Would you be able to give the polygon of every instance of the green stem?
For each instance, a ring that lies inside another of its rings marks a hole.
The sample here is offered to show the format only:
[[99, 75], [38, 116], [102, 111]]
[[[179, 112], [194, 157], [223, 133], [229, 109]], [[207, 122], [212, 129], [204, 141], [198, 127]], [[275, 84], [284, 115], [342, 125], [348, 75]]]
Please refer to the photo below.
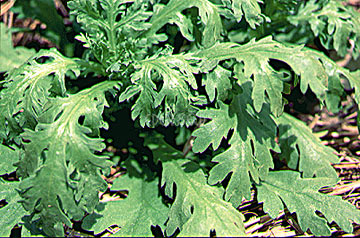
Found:
[[111, 8], [110, 6], [111, 11], [108, 11], [107, 17], [109, 22], [109, 27], [105, 29], [107, 29], [107, 33], [109, 38], [110, 46], [111, 51], [115, 53], [116, 51], [116, 45], [115, 40], [116, 42], [114, 29], [111, 27], [115, 25], [115, 21], [116, 13], [115, 15], [114, 10], [115, 6], [112, 4]]

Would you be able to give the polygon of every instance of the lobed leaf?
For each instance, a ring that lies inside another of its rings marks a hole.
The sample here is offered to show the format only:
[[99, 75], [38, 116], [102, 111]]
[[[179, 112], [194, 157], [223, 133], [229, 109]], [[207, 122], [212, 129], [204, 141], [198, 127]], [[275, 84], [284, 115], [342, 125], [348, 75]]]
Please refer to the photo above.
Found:
[[[65, 73], [71, 70], [77, 75], [79, 72], [79, 66], [76, 60], [64, 57], [55, 49], [43, 50], [38, 53], [30, 60], [17, 69], [10, 72], [4, 81], [3, 89], [0, 94], [0, 123], [5, 126], [0, 128], [1, 134], [7, 135], [13, 131], [20, 133], [21, 131], [20, 127], [24, 128], [28, 127], [33, 128], [38, 120], [38, 114], [42, 112], [43, 108], [51, 93], [60, 95], [64, 95], [66, 90], [65, 85]], [[50, 60], [44, 63], [40, 63], [36, 60], [41, 60], [48, 57]]]
[[222, 24], [221, 19], [219, 13], [219, 8], [209, 0], [199, 0], [195, 1], [191, 0], [184, 0], [180, 1], [174, 0], [170, 0], [165, 6], [159, 4], [156, 6], [156, 10], [150, 22], [151, 26], [148, 31], [144, 35], [144, 37], [148, 37], [153, 35], [157, 33], [165, 24], [170, 23], [174, 23], [178, 25], [182, 34], [186, 38], [191, 41], [194, 40], [192, 26], [186, 16], [182, 15], [182, 11], [194, 7], [198, 8], [200, 18], [205, 28], [202, 31], [202, 44], [206, 47], [212, 46], [216, 42], [220, 39], [220, 35], [222, 31]]
[[[185, 125], [189, 126], [195, 122], [195, 114], [197, 110], [193, 105], [201, 103], [204, 99], [193, 94], [191, 89], [197, 89], [196, 80], [194, 74], [198, 72], [198, 69], [192, 65], [197, 60], [188, 55], [170, 55], [159, 56], [155, 56], [148, 59], [138, 62], [137, 66], [138, 70], [133, 74], [132, 79], [133, 85], [129, 86], [120, 96], [120, 102], [129, 99], [139, 93], [141, 93], [132, 108], [132, 117], [135, 121], [136, 117], [140, 117], [140, 124], [142, 127], [146, 126], [153, 126], [155, 122], [159, 122], [166, 126], [173, 122], [176, 125]], [[157, 115], [156, 110], [161, 105], [163, 114]], [[161, 88], [156, 85], [156, 79], [162, 80]]]
[[282, 116], [276, 119], [279, 129], [279, 141], [282, 151], [279, 158], [284, 158], [287, 162], [289, 167], [293, 169], [297, 169], [302, 172], [304, 178], [322, 177], [330, 179], [333, 179], [333, 183], [336, 183], [338, 179], [336, 172], [331, 165], [331, 163], [339, 163], [339, 158], [335, 154], [336, 151], [330, 147], [322, 145], [320, 139], [316, 137], [306, 125], [301, 121], [285, 113]]
[[306, 24], [310, 26], [313, 33], [316, 37], [320, 36], [323, 41], [323, 45], [328, 49], [331, 49], [331, 43], [336, 52], [341, 56], [345, 56], [350, 48], [348, 41], [353, 39], [354, 45], [353, 55], [355, 59], [359, 56], [360, 44], [360, 14], [352, 7], [346, 7], [339, 1], [324, 0], [320, 1], [312, 0], [302, 4], [298, 11], [298, 13], [287, 17], [290, 23], [298, 27], [302, 26]]
[[265, 15], [261, 13], [261, 9], [259, 3], [263, 3], [263, 1], [261, 0], [222, 0], [223, 4], [228, 8], [231, 10], [231, 15], [239, 22], [244, 18], [250, 26], [250, 27], [254, 29], [262, 23], [263, 23], [264, 19], [269, 20]]
[[[99, 137], [99, 128], [107, 128], [101, 117], [104, 108], [107, 104], [104, 93], [119, 85], [115, 82], [103, 82], [72, 95], [62, 98], [51, 98], [46, 109], [39, 118], [39, 122], [34, 131], [26, 129], [22, 136], [25, 141], [25, 156], [18, 164], [18, 174], [24, 178], [21, 182], [20, 187], [22, 191], [22, 195], [25, 199], [24, 206], [30, 212], [37, 211], [40, 215], [43, 230], [46, 234], [52, 236], [63, 236], [62, 222], [71, 227], [70, 219], [81, 219], [85, 211], [91, 213], [98, 203], [98, 192], [107, 189], [106, 184], [100, 175], [99, 169], [108, 167], [112, 164], [105, 157], [94, 154], [103, 150], [105, 145]], [[83, 122], [79, 121], [83, 116]]]
[[203, 86], [205, 86], [205, 89], [208, 96], [209, 96], [210, 102], [214, 102], [217, 92], [217, 99], [224, 100], [226, 99], [232, 87], [230, 79], [231, 77], [231, 71], [224, 68], [219, 65], [217, 66], [216, 66], [214, 70], [205, 75], [203, 83]]
[[[88, 230], [93, 230], [97, 234], [101, 233], [104, 230], [112, 225], [116, 224], [122, 229], [114, 235], [124, 237], [148, 237], [153, 236], [151, 230], [151, 226], [162, 225], [166, 222], [168, 210], [158, 193], [158, 182], [156, 178], [150, 177], [149, 172], [146, 173], [149, 175], [137, 173], [134, 169], [127, 165], [127, 174], [115, 180], [111, 188], [112, 191], [128, 191], [128, 195], [124, 200], [112, 201], [99, 204], [96, 212], [85, 217], [83, 221], [82, 228]], [[145, 170], [143, 165], [141, 170]]]
[[[14, 228], [14, 226], [21, 223], [23, 218], [27, 213], [20, 202], [21, 198], [17, 190], [18, 190], [19, 182], [12, 182], [6, 181], [0, 178], [0, 201], [5, 200], [7, 204], [0, 207], [0, 237], [9, 237], [12, 229]], [[6, 164], [1, 162], [0, 165]]]
[[165, 195], [174, 199], [168, 214], [169, 219], [166, 224], [166, 236], [172, 235], [179, 227], [180, 231], [179, 236], [209, 236], [211, 230], [215, 230], [217, 236], [225, 236], [234, 235], [238, 236], [244, 234], [243, 219], [242, 214], [235, 210], [230, 203], [226, 202], [222, 199], [223, 190], [218, 187], [210, 186], [206, 183], [205, 175], [198, 165], [188, 159], [182, 159], [183, 153], [172, 147], [163, 140], [163, 135], [157, 134], [151, 136], [145, 137], [145, 141], [144, 145], [151, 149], [155, 164], [162, 163], [163, 170], [162, 171], [161, 185], [165, 190]]
[[[260, 179], [265, 179], [267, 175], [269, 168], [273, 168], [273, 161], [270, 150], [279, 151], [278, 147], [275, 143], [276, 131], [276, 125], [270, 115], [268, 107], [264, 107], [259, 114], [254, 111], [251, 106], [252, 102], [248, 94], [244, 93], [235, 97], [233, 101], [229, 106], [219, 102], [219, 109], [211, 109], [200, 111], [197, 116], [203, 118], [207, 118], [212, 120], [192, 133], [195, 138], [193, 148], [193, 152], [203, 152], [211, 143], [214, 150], [216, 150], [220, 144], [222, 138], [226, 138], [230, 130], [234, 131], [229, 141], [230, 147], [222, 153], [218, 154], [213, 158], [212, 162], [218, 163], [210, 170], [209, 183], [214, 184], [221, 182], [230, 174], [232, 175], [226, 188], [225, 200], [231, 202], [236, 208], [241, 202], [243, 197], [250, 199], [250, 192], [252, 180], [259, 184]], [[244, 92], [251, 93], [251, 89], [245, 87]], [[248, 84], [243, 85], [248, 87]]]
[[[0, 201], [4, 201], [7, 203], [0, 207], [0, 236], [5, 237], [10, 236], [11, 231], [15, 225], [21, 223], [21, 218], [27, 214], [25, 210], [20, 202], [21, 198], [18, 191], [19, 182], [13, 182], [3, 180], [3, 178], [0, 178]], [[4, 145], [0, 145], [0, 175], [9, 174], [15, 171], [14, 163], [19, 160], [19, 150], [14, 150]]]
[[153, 13], [150, 7], [154, 4], [154, 0], [107, 0], [99, 2], [95, 0], [71, 0], [68, 4], [72, 14], [76, 16], [77, 20], [86, 32], [75, 38], [84, 43], [84, 47], [90, 48], [91, 52], [106, 71], [111, 73], [120, 71], [122, 75], [132, 72], [132, 67], [128, 67], [132, 62], [143, 59], [146, 55], [150, 45], [166, 40], [162, 35], [157, 35], [146, 38], [140, 38], [137, 36], [148, 29], [151, 25], [148, 21]]
[[321, 100], [325, 100], [326, 88], [328, 78], [323, 65], [319, 59], [301, 46], [290, 46], [282, 44], [272, 40], [270, 36], [257, 41], [253, 40], [244, 45], [239, 45], [235, 43], [220, 43], [208, 49], [198, 51], [192, 56], [202, 59], [201, 69], [204, 71], [211, 71], [220, 61], [235, 58], [239, 63], [243, 64], [243, 72], [236, 72], [242, 74], [244, 78], [241, 83], [249, 80], [254, 82], [254, 87], [251, 97], [253, 98], [255, 110], [259, 112], [266, 101], [265, 98], [269, 98], [272, 113], [277, 116], [281, 115], [283, 110], [282, 93], [284, 89], [282, 80], [277, 71], [271, 67], [269, 63], [270, 59], [282, 61], [289, 65], [297, 75], [301, 76], [300, 87], [302, 92], [305, 93], [309, 87]]
[[217, 150], [223, 138], [227, 139], [228, 132], [232, 129], [236, 128], [237, 123], [234, 117], [230, 115], [229, 110], [229, 106], [219, 101], [219, 109], [212, 109], [200, 110], [197, 114], [198, 117], [203, 118], [211, 119], [211, 121], [207, 123], [195, 131], [192, 135], [196, 137], [193, 146], [193, 152], [203, 152], [211, 145], [214, 150]]
[[[166, 228], [167, 235], [173, 234], [178, 226], [180, 230], [180, 236], [210, 236], [210, 230], [215, 230], [217, 236], [235, 236], [244, 235], [243, 216], [233, 207], [222, 199], [222, 189], [207, 185], [206, 180], [203, 173], [196, 164], [188, 160], [171, 160], [171, 158], [163, 158], [163, 164], [162, 185], [165, 189], [165, 194], [175, 200], [171, 207], [169, 214], [169, 219]], [[176, 197], [173, 188], [176, 184]]]
[[[355, 89], [355, 100], [359, 105], [360, 101], [360, 79], [359, 81], [360, 70], [357, 70], [352, 72], [349, 70], [345, 68], [340, 66], [335, 62], [323, 54], [314, 50], [312, 50], [308, 49], [307, 51], [322, 62], [324, 66], [324, 68], [328, 77], [335, 81], [334, 84], [341, 88], [337, 90], [343, 90], [343, 87], [338, 85], [341, 84], [341, 79], [346, 78], [349, 82], [351, 87]], [[331, 83], [329, 80], [329, 84]]]
[[[317, 192], [321, 187], [332, 183], [332, 180], [325, 178], [301, 178], [299, 173], [292, 171], [279, 171], [275, 172], [270, 172], [267, 178], [260, 185], [256, 185], [258, 192], [258, 201], [264, 202], [264, 211], [268, 213], [272, 217], [276, 217], [278, 213], [284, 209], [284, 203], [290, 212], [296, 212], [299, 224], [303, 231], [310, 229], [315, 236], [328, 236], [331, 234], [330, 229], [327, 224], [334, 221], [346, 232], [350, 233], [352, 230], [352, 224], [350, 220], [357, 223], [360, 223], [360, 212], [352, 205], [345, 201], [340, 197], [335, 197]], [[326, 217], [322, 219], [314, 212], [319, 211]]]

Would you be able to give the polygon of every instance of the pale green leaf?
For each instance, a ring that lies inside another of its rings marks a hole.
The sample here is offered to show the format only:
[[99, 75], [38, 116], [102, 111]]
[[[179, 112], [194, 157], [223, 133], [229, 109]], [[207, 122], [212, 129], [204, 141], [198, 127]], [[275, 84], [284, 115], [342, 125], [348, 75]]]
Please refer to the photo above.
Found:
[[280, 117], [276, 119], [279, 127], [279, 136], [282, 153], [279, 155], [281, 159], [285, 159], [288, 163], [289, 167], [293, 169], [297, 169], [302, 172], [304, 178], [321, 177], [332, 179], [335, 184], [338, 179], [336, 172], [331, 165], [331, 163], [339, 163], [339, 158], [335, 154], [336, 151], [330, 147], [322, 145], [320, 139], [316, 137], [306, 125], [301, 121], [285, 113]]
[[18, 161], [20, 156], [20, 152], [18, 150], [14, 150], [4, 145], [0, 144], [0, 175], [2, 175], [6, 173], [10, 173], [14, 171], [15, 171], [16, 167], [15, 168], [14, 163]]
[[196, 137], [193, 146], [193, 152], [203, 152], [211, 145], [214, 150], [217, 150], [223, 138], [226, 139], [230, 129], [236, 128], [237, 123], [235, 118], [229, 114], [229, 106], [219, 101], [219, 109], [212, 109], [200, 110], [197, 114], [198, 117], [203, 118], [211, 119], [211, 121], [207, 123], [194, 132], [192, 135]]
[[264, 21], [264, 19], [269, 20], [268, 18], [261, 13], [261, 9], [259, 3], [260, 3], [264, 2], [261, 0], [222, 0], [223, 3], [230, 9], [232, 14], [239, 23], [242, 19], [244, 17], [250, 26], [250, 27], [254, 29]]
[[0, 208], [0, 237], [9, 237], [13, 227], [21, 222], [22, 217], [27, 214], [27, 213], [20, 202], [21, 198], [17, 190], [18, 188], [19, 182], [13, 182], [5, 181], [0, 177], [0, 201], [4, 200], [8, 203]]
[[180, 236], [209, 236], [211, 230], [215, 230], [217, 236], [238, 236], [244, 234], [243, 220], [243, 216], [227, 202], [222, 199], [223, 189], [218, 187], [210, 186], [206, 183], [206, 179], [205, 175], [197, 164], [187, 159], [182, 159], [183, 154], [169, 145], [163, 140], [163, 136], [157, 134], [154, 136], [149, 136], [145, 138], [145, 145], [151, 149], [155, 163], [161, 162], [163, 167], [161, 185], [165, 190], [165, 194], [174, 200], [169, 212], [169, 219], [166, 225], [166, 235], [172, 235], [178, 227], [180, 230]]
[[182, 11], [194, 7], [198, 8], [201, 21], [205, 27], [202, 31], [202, 44], [206, 47], [212, 46], [216, 42], [220, 39], [220, 34], [222, 31], [222, 24], [219, 12], [218, 6], [214, 5], [211, 1], [207, 0], [184, 0], [180, 1], [176, 0], [170, 0], [165, 6], [161, 5], [156, 5], [157, 9], [154, 14], [150, 21], [151, 26], [147, 32], [146, 31], [145, 37], [155, 35], [166, 23], [175, 23], [179, 26], [181, 31], [185, 37], [189, 40], [195, 39], [191, 36], [192, 32], [192, 27], [189, 23], [189, 21], [186, 17], [182, 15]]
[[[22, 136], [25, 141], [25, 155], [18, 165], [18, 174], [25, 178], [20, 185], [25, 199], [24, 204], [25, 208], [31, 212], [35, 210], [39, 212], [42, 223], [42, 229], [49, 236], [63, 236], [62, 222], [71, 226], [70, 219], [81, 219], [85, 211], [91, 213], [98, 202], [98, 191], [104, 191], [107, 187], [105, 181], [101, 178], [99, 169], [111, 166], [111, 162], [106, 160], [106, 157], [93, 154], [103, 150], [105, 146], [99, 135], [99, 128], [107, 128], [102, 119], [103, 108], [108, 105], [105, 98], [105, 92], [117, 86], [117, 82], [107, 82], [101, 83], [72, 95], [62, 98], [51, 98], [44, 113], [39, 118], [39, 122], [34, 131], [26, 129]], [[80, 116], [84, 119], [80, 125]]]
[[[60, 95], [64, 95], [66, 90], [65, 85], [65, 73], [70, 70], [79, 75], [79, 66], [74, 58], [72, 59], [64, 57], [55, 49], [43, 50], [38, 53], [30, 60], [19, 68], [11, 71], [4, 81], [4, 89], [1, 90], [0, 97], [0, 121], [3, 125], [7, 121], [8, 130], [16, 130], [19, 134], [19, 127], [28, 127], [33, 128], [38, 120], [38, 115], [43, 109], [44, 104], [47, 102], [51, 91]], [[51, 59], [44, 63], [40, 63], [36, 60], [47, 58]], [[8, 134], [5, 127], [0, 129], [4, 134]]]
[[162, 37], [153, 36], [146, 39], [140, 39], [137, 36], [148, 29], [152, 25], [147, 21], [152, 15], [151, 5], [149, 0], [105, 0], [100, 2], [97, 0], [71, 0], [68, 4], [72, 14], [76, 16], [77, 21], [87, 33], [76, 38], [85, 43], [85, 47], [90, 48], [92, 53], [107, 71], [115, 72], [126, 70], [129, 64], [135, 60], [143, 59], [147, 52], [147, 47], [153, 43], [158, 43]]
[[[317, 192], [322, 187], [333, 182], [326, 178], [301, 178], [299, 173], [292, 171], [280, 171], [276, 172], [270, 172], [266, 180], [257, 186], [258, 194], [258, 201], [264, 202], [264, 211], [270, 214], [270, 216], [275, 218], [280, 211], [284, 209], [283, 202], [290, 212], [296, 212], [299, 224], [304, 233], [308, 228], [316, 236], [328, 236], [331, 234], [330, 229], [327, 224], [334, 221], [346, 232], [351, 233], [353, 228], [351, 221], [358, 223], [360, 222], [360, 212], [352, 205], [340, 197], [335, 197]], [[320, 217], [314, 212], [319, 211], [325, 216], [325, 219]]]
[[195, 37], [193, 35], [193, 26], [190, 18], [185, 15], [184, 15], [179, 12], [177, 12], [175, 16], [168, 22], [171, 24], [176, 24], [179, 28], [181, 33], [184, 37], [185, 38], [190, 41], [194, 41], [195, 39]]
[[214, 70], [205, 75], [203, 83], [204, 86], [205, 84], [205, 88], [211, 102], [215, 101], [216, 92], [217, 94], [217, 98], [221, 100], [225, 100], [227, 98], [229, 91], [232, 87], [230, 79], [231, 75], [231, 71], [228, 70], [218, 65]]
[[18, 67], [28, 60], [31, 56], [35, 54], [35, 50], [19, 46], [14, 48], [13, 45], [12, 40], [12, 36], [11, 31], [5, 24], [1, 22], [0, 25], [0, 72], [9, 71], [13, 69]]

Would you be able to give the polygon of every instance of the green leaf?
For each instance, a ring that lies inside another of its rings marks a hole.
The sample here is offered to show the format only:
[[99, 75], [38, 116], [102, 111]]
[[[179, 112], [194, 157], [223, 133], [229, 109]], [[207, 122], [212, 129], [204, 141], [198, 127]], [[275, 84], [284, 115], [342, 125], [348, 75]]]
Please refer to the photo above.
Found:
[[0, 72], [9, 71], [20, 66], [21, 65], [25, 62], [33, 55], [35, 54], [35, 50], [26, 48], [21, 46], [15, 48], [13, 47], [11, 30], [3, 23], [1, 21], [0, 26], [0, 46], [1, 44], [0, 51]]
[[199, 0], [195, 1], [191, 0], [184, 0], [180, 1], [176, 0], [170, 0], [165, 6], [160, 4], [156, 5], [156, 10], [150, 22], [151, 26], [148, 31], [144, 35], [144, 37], [152, 36], [158, 32], [165, 24], [170, 23], [176, 23], [179, 27], [183, 36], [189, 40], [193, 40], [192, 31], [189, 21], [182, 13], [185, 9], [188, 9], [194, 7], [198, 8], [200, 19], [204, 26], [202, 33], [202, 44], [206, 47], [212, 46], [216, 42], [220, 39], [220, 34], [222, 31], [222, 24], [221, 19], [219, 13], [219, 8], [208, 0]]
[[29, 229], [23, 224], [22, 223], [21, 233], [21, 237], [43, 237], [47, 236], [36, 227], [36, 223], [32, 223], [29, 228], [31, 229]]
[[[147, 170], [147, 174], [143, 174], [137, 173], [134, 169], [127, 165], [127, 174], [115, 180], [111, 188], [112, 191], [128, 191], [128, 196], [123, 200], [107, 202], [103, 204], [99, 204], [96, 213], [89, 215], [84, 219], [82, 227], [87, 230], [93, 230], [96, 235], [112, 225], [117, 225], [121, 228], [119, 232], [113, 234], [118, 237], [148, 237], [152, 236], [151, 227], [158, 225], [163, 226], [167, 219], [168, 209], [162, 201], [158, 191], [158, 179], [151, 176]], [[143, 164], [141, 167], [145, 170]]]
[[330, 76], [329, 75], [328, 85], [328, 89], [325, 102], [327, 107], [329, 111], [333, 113], [337, 113], [342, 109], [341, 100], [342, 96], [345, 96], [344, 87], [342, 84], [340, 77]]
[[233, 116], [230, 115], [229, 110], [229, 106], [221, 102], [218, 102], [219, 106], [219, 109], [212, 109], [202, 110], [197, 113], [197, 116], [201, 118], [206, 118], [211, 119], [211, 121], [202, 126], [193, 133], [192, 135], [196, 137], [193, 146], [193, 152], [203, 152], [211, 145], [214, 150], [217, 150], [223, 138], [226, 139], [228, 134], [229, 130], [236, 128], [237, 123]]
[[[118, 86], [118, 82], [108, 82], [101, 83], [72, 95], [62, 98], [51, 98], [44, 113], [39, 118], [39, 122], [34, 131], [26, 129], [22, 136], [25, 141], [25, 155], [18, 165], [18, 174], [25, 178], [21, 183], [22, 195], [25, 199], [24, 204], [25, 208], [31, 212], [35, 211], [39, 212], [44, 232], [50, 236], [63, 236], [62, 222], [71, 227], [70, 219], [81, 219], [85, 211], [91, 213], [98, 203], [98, 191], [104, 191], [107, 187], [105, 181], [101, 178], [99, 169], [109, 167], [112, 163], [106, 160], [106, 157], [93, 154], [103, 150], [105, 146], [99, 135], [99, 128], [108, 128], [102, 118], [103, 109], [107, 104], [104, 92]], [[83, 117], [83, 122], [78, 121]]]
[[288, 16], [288, 19], [290, 23], [298, 27], [308, 24], [316, 37], [319, 36], [324, 41], [323, 44], [327, 49], [331, 49], [330, 44], [332, 44], [337, 53], [341, 56], [345, 56], [350, 48], [348, 41], [352, 40], [356, 46], [353, 52], [354, 59], [359, 56], [360, 44], [360, 14], [352, 7], [345, 7], [341, 1], [318, 1], [312, 0], [303, 3], [296, 14]]
[[349, 82], [351, 87], [355, 89], [355, 100], [357, 104], [360, 104], [360, 82], [359, 78], [360, 74], [360, 70], [353, 71], [351, 72], [346, 68], [340, 66], [335, 62], [328, 57], [324, 55], [324, 54], [314, 50], [307, 49], [308, 53], [314, 55], [312, 56], [317, 58], [323, 63], [324, 69], [329, 78], [328, 83], [329, 84], [328, 89], [329, 91], [326, 93], [334, 93], [334, 87], [334, 86], [338, 86], [337, 90], [335, 92], [338, 90], [341, 90], [342, 86], [339, 85], [339, 80], [341, 83], [341, 79], [346, 78]]
[[221, 100], [225, 100], [227, 97], [232, 87], [230, 79], [231, 75], [231, 71], [228, 70], [218, 65], [214, 70], [205, 75], [204, 79], [203, 84], [211, 102], [215, 101], [215, 96], [217, 92], [217, 98]]
[[[353, 228], [351, 222], [360, 223], [360, 212], [352, 205], [340, 197], [335, 197], [317, 192], [320, 188], [333, 182], [325, 178], [301, 178], [299, 173], [292, 171], [279, 171], [277, 172], [270, 172], [266, 180], [257, 186], [258, 192], [258, 201], [264, 202], [264, 211], [268, 213], [272, 217], [276, 217], [280, 211], [284, 208], [283, 202], [290, 212], [296, 212], [299, 224], [303, 231], [310, 229], [315, 236], [328, 236], [331, 234], [330, 229], [327, 224], [335, 221], [346, 233], [351, 233]], [[325, 217], [325, 219], [318, 216], [314, 211], [320, 211]]]
[[137, 35], [146, 30], [151, 26], [147, 21], [152, 15], [152, 11], [148, 11], [149, 5], [149, 0], [105, 0], [100, 2], [96, 0], [71, 0], [68, 4], [72, 14], [76, 16], [77, 22], [81, 24], [87, 34], [76, 38], [86, 43], [85, 46], [90, 48], [97, 60], [109, 71], [116, 71], [125, 70], [130, 62], [136, 59], [143, 59], [146, 53], [147, 41], [158, 43], [160, 41], [154, 37], [150, 37], [144, 40], [137, 39]]
[[8, 173], [8, 174], [15, 171], [16, 167], [15, 168], [14, 163], [18, 161], [20, 156], [20, 154], [18, 150], [14, 150], [4, 145], [0, 144], [0, 175], [2, 175]]
[[19, 14], [17, 18], [30, 18], [38, 20], [46, 25], [46, 30], [41, 32], [45, 35], [45, 37], [49, 39], [53, 42], [58, 45], [63, 49], [64, 49], [69, 42], [67, 40], [64, 22], [62, 17], [58, 13], [54, 3], [54, 1], [44, 0], [29, 0], [25, 1], [21, 0], [15, 2], [14, 6], [11, 10]]
[[[65, 85], [65, 73], [71, 70], [77, 75], [79, 74], [79, 66], [76, 60], [64, 57], [56, 49], [42, 50], [38, 53], [30, 60], [19, 68], [11, 71], [4, 81], [4, 88], [0, 93], [0, 123], [4, 125], [7, 120], [7, 126], [1, 127], [0, 130], [3, 134], [8, 134], [8, 130], [20, 133], [21, 131], [20, 127], [28, 127], [33, 128], [38, 120], [38, 114], [42, 112], [43, 108], [51, 93], [60, 95], [64, 95], [66, 90]], [[50, 60], [44, 63], [40, 63], [36, 60], [42, 60], [48, 57]]]
[[350, 72], [346, 69], [344, 68], [338, 73], [342, 73], [345, 74], [349, 81], [352, 87], [355, 88], [355, 99], [357, 104], [359, 104], [360, 102], [360, 70], [358, 70], [354, 72]]
[[316, 137], [308, 127], [301, 121], [285, 113], [276, 120], [279, 128], [279, 135], [281, 150], [280, 158], [288, 162], [288, 166], [293, 169], [297, 169], [302, 172], [304, 178], [321, 177], [325, 177], [333, 180], [333, 183], [336, 183], [338, 179], [336, 172], [331, 165], [331, 163], [339, 163], [339, 158], [335, 154], [336, 151], [330, 147], [322, 145], [320, 139]]
[[209, 186], [206, 182], [205, 175], [198, 165], [187, 159], [182, 159], [183, 155], [181, 151], [176, 150], [163, 140], [163, 136], [159, 134], [145, 137], [145, 141], [144, 145], [151, 149], [155, 163], [161, 162], [163, 167], [162, 174], [161, 185], [165, 190], [165, 195], [175, 200], [168, 214], [169, 219], [166, 225], [166, 235], [172, 235], [178, 227], [181, 230], [179, 236], [209, 236], [211, 230], [215, 230], [217, 236], [238, 236], [244, 234], [243, 220], [243, 216], [227, 202], [222, 199], [223, 189], [213, 186]]
[[27, 213], [20, 202], [21, 198], [18, 192], [18, 188], [19, 182], [11, 182], [5, 181], [0, 177], [0, 201], [5, 200], [7, 204], [0, 208], [0, 237], [9, 237], [13, 227], [21, 222], [22, 217], [27, 214]]
[[355, 100], [358, 105], [360, 102], [360, 79], [359, 81], [360, 75], [360, 70], [355, 71], [351, 72], [347, 69], [339, 66], [328, 58], [323, 56], [321, 59], [322, 60], [328, 64], [328, 71], [327, 69], [329, 76], [330, 76], [334, 77], [337, 81], [345, 77], [349, 82], [351, 87], [355, 89]]
[[164, 141], [164, 137], [163, 135], [158, 133], [154, 133], [149, 136], [144, 137], [144, 146], [148, 147], [152, 152], [153, 156], [153, 161], [157, 164], [162, 161], [164, 161], [167, 157], [168, 159], [175, 158], [180, 158], [184, 156], [182, 152], [174, 148], [168, 144]]
[[[164, 158], [163, 166], [162, 185], [165, 189], [165, 194], [174, 200], [169, 213], [169, 220], [165, 231], [169, 235], [173, 234], [178, 226], [180, 230], [179, 236], [191, 237], [198, 236], [196, 237], [209, 236], [211, 230], [215, 230], [217, 236], [237, 236], [245, 235], [244, 231], [243, 222], [244, 218], [241, 213], [232, 207], [230, 203], [226, 202], [222, 199], [223, 190], [219, 188], [207, 185], [205, 176], [199, 166], [188, 160], [182, 160], [177, 158], [174, 160], [165, 161], [172, 158]], [[174, 187], [176, 184], [176, 197]]]
[[[181, 54], [175, 55], [167, 54], [169, 55], [160, 56], [156, 55], [148, 59], [138, 62], [137, 66], [138, 70], [132, 75], [132, 80], [133, 84], [126, 89], [120, 97], [120, 102], [129, 99], [139, 93], [141, 93], [132, 108], [132, 116], [133, 120], [140, 116], [140, 124], [143, 128], [146, 125], [150, 127], [159, 122], [166, 126], [173, 122], [176, 125], [184, 125], [189, 126], [195, 122], [195, 114], [197, 110], [192, 104], [203, 104], [204, 98], [198, 97], [190, 89], [197, 89], [196, 80], [194, 74], [198, 72], [197, 68], [192, 65], [198, 60], [190, 56]], [[161, 88], [157, 88], [155, 81], [162, 80]], [[160, 116], [155, 112], [158, 107], [162, 109]]]
[[[224, 180], [231, 173], [231, 177], [226, 189], [225, 200], [231, 202], [236, 208], [241, 202], [244, 197], [250, 200], [251, 179], [257, 183], [262, 179], [266, 178], [269, 168], [273, 168], [273, 161], [270, 150], [279, 151], [279, 147], [275, 144], [276, 130], [276, 125], [270, 115], [269, 108], [265, 106], [259, 114], [255, 112], [251, 106], [252, 102], [248, 95], [244, 93], [242, 95], [236, 96], [230, 106], [224, 104], [218, 101], [219, 109], [210, 109], [199, 111], [197, 117], [206, 118], [212, 120], [193, 132], [195, 138], [193, 146], [193, 152], [203, 152], [211, 143], [214, 150], [218, 148], [223, 138], [227, 138], [228, 131], [233, 130], [233, 134], [229, 141], [230, 147], [225, 151], [215, 156], [212, 161], [217, 163], [210, 171], [209, 184], [215, 184]], [[251, 89], [244, 87], [245, 91], [251, 91]], [[248, 84], [243, 85], [248, 87]]]
[[245, 81], [254, 81], [254, 87], [251, 97], [253, 98], [255, 110], [259, 112], [266, 101], [265, 98], [269, 98], [272, 113], [277, 116], [281, 115], [283, 108], [282, 97], [283, 87], [283, 83], [279, 75], [280, 73], [271, 67], [269, 63], [270, 59], [282, 61], [289, 65], [297, 75], [301, 76], [300, 87], [302, 92], [305, 93], [309, 87], [321, 100], [325, 99], [327, 80], [327, 76], [324, 67], [319, 59], [301, 46], [287, 46], [272, 40], [270, 36], [256, 42], [255, 39], [244, 45], [239, 45], [235, 43], [220, 43], [208, 49], [198, 51], [192, 56], [202, 59], [202, 70], [206, 72], [214, 68], [219, 62], [223, 60], [235, 58], [239, 63], [243, 64], [243, 72], [236, 72], [244, 75], [244, 79], [241, 83]]
[[266, 16], [261, 13], [261, 9], [259, 3], [260, 3], [264, 2], [261, 0], [222, 0], [222, 1], [226, 7], [227, 6], [230, 10], [231, 8], [231, 13], [239, 23], [243, 18], [243, 16], [250, 26], [250, 27], [254, 29], [262, 23], [263, 23], [264, 19], [269, 20]]

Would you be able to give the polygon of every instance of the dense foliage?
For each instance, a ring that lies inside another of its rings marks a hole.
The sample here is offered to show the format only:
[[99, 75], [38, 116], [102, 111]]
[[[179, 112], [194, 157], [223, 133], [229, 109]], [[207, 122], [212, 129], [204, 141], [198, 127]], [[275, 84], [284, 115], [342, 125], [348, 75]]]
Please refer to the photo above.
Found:
[[[352, 222], [360, 223], [360, 212], [353, 206], [340, 198], [320, 193], [319, 188], [337, 183], [338, 177], [331, 164], [340, 161], [332, 149], [321, 144], [304, 123], [283, 111], [288, 102], [287, 95], [298, 86], [303, 94], [311, 90], [322, 105], [335, 112], [341, 109], [341, 100], [345, 93], [342, 82], [346, 81], [353, 87], [356, 102], [360, 103], [360, 70], [352, 72], [337, 65], [324, 52], [335, 50], [341, 56], [347, 55], [351, 47], [354, 59], [360, 55], [360, 14], [336, 0], [283, 1], [278, 0], [72, 0], [68, 2], [71, 14], [82, 29], [75, 38], [83, 44], [82, 56], [68, 57], [71, 42], [63, 38], [66, 33], [58, 17], [53, 20], [44, 17], [45, 11], [55, 8], [39, 0], [17, 1], [15, 9], [19, 14], [39, 19], [48, 24], [48, 37], [67, 50], [43, 49], [36, 53], [32, 50], [11, 46], [11, 32], [1, 24], [1, 44], [8, 46], [6, 52], [1, 51], [1, 70], [6, 72], [6, 78], [0, 82], [0, 175], [15, 173], [17, 179], [11, 180], [1, 177], [0, 197], [5, 203], [0, 209], [0, 236], [8, 236], [15, 225], [22, 226], [22, 236], [39, 235], [64, 236], [64, 225], [71, 228], [75, 222], [81, 221], [82, 229], [99, 234], [112, 225], [119, 225], [120, 231], [114, 236], [151, 236], [157, 234], [187, 236], [209, 236], [212, 231], [218, 236], [245, 236], [244, 216], [236, 209], [244, 199], [250, 199], [252, 190], [259, 202], [263, 202], [264, 211], [275, 217], [284, 209], [295, 214], [300, 228], [316, 235], [330, 235], [329, 224], [334, 222], [347, 232], [352, 232]], [[98, 196], [109, 188], [103, 177], [109, 175], [111, 166], [124, 168], [124, 175], [112, 182], [111, 191], [120, 191], [124, 199], [101, 203]], [[109, 143], [128, 152], [114, 154], [104, 150]], [[316, 43], [323, 52], [309, 47]], [[42, 6], [39, 11], [29, 10], [33, 6]]]

